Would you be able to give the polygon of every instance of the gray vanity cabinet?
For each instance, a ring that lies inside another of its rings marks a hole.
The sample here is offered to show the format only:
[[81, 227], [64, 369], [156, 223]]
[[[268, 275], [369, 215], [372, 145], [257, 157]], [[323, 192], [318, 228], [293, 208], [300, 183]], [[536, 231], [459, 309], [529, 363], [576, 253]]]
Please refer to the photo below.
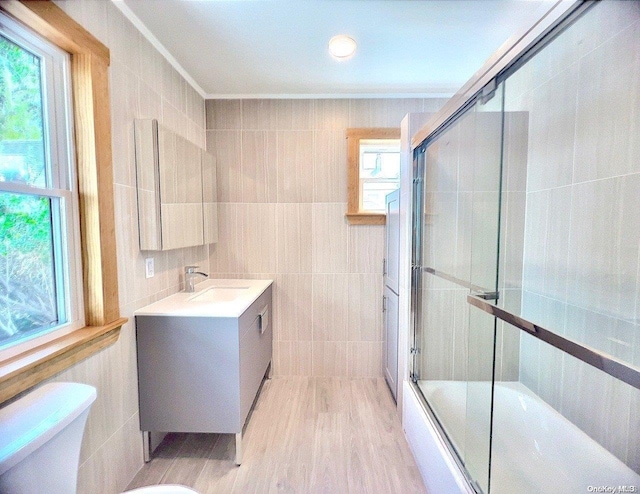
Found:
[[272, 289], [270, 285], [239, 317], [200, 317], [136, 315], [140, 413], [141, 431], [172, 432], [232, 433], [237, 435], [238, 460], [240, 464], [242, 429], [272, 358]]

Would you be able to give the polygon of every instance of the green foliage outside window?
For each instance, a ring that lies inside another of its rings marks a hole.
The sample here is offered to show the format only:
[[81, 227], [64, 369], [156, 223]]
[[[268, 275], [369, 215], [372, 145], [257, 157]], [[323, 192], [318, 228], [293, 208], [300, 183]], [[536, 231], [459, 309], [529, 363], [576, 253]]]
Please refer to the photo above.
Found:
[[[52, 239], [52, 201], [48, 198], [0, 191], [0, 345], [26, 333], [49, 327], [57, 323], [54, 263]], [[19, 183], [40, 187], [46, 187], [44, 151], [40, 58], [0, 36], [0, 181]]]

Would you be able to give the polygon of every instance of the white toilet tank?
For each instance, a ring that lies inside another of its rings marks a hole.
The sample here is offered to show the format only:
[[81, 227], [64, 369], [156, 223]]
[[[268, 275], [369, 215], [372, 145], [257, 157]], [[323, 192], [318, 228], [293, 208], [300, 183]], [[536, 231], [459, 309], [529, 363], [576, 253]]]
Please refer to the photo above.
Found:
[[53, 383], [44, 385], [0, 410], [0, 494], [31, 494], [35, 493], [64, 494], [75, 493], [77, 489], [77, 476], [80, 451], [85, 424], [90, 408], [96, 397], [96, 389], [89, 385], [74, 383]]

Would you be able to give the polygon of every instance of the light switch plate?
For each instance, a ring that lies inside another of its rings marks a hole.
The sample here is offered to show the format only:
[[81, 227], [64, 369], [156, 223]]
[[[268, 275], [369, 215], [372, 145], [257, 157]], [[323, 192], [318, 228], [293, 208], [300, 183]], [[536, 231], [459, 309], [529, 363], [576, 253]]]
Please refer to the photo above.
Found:
[[154, 277], [154, 258], [146, 258], [145, 261], [145, 275], [147, 279]]

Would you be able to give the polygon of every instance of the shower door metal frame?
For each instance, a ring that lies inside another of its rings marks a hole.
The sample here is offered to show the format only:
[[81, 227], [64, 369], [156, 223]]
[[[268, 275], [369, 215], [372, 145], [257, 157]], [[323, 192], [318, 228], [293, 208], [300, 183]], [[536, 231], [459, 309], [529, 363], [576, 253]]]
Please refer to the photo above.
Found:
[[435, 271], [430, 268], [423, 268], [421, 264], [422, 258], [422, 220], [424, 216], [424, 200], [425, 196], [424, 179], [426, 168], [426, 150], [428, 143], [424, 142], [419, 148], [414, 149], [412, 189], [412, 242], [411, 265], [411, 312], [410, 316], [411, 326], [410, 330], [413, 337], [411, 341], [409, 376], [412, 387], [424, 412], [429, 418], [446, 445], [451, 457], [459, 470], [463, 475], [469, 492], [480, 494], [484, 492], [476, 481], [469, 473], [448, 434], [428, 402], [423, 395], [418, 385], [419, 376], [416, 367], [416, 359], [421, 351], [417, 337], [417, 329], [420, 323], [419, 319], [422, 311], [422, 306], [420, 293], [422, 272]]
[[421, 303], [419, 294], [421, 283], [420, 275], [422, 240], [422, 213], [424, 205], [424, 187], [423, 183], [424, 169], [426, 161], [426, 146], [423, 146], [413, 151], [414, 157], [412, 170], [413, 174], [412, 181], [412, 242], [411, 265], [411, 302], [410, 307], [411, 313], [410, 318], [411, 322], [411, 326], [410, 330], [413, 337], [410, 350], [410, 360], [409, 377], [411, 382], [415, 385], [419, 378], [416, 371], [415, 359], [420, 350], [416, 335], [416, 329], [419, 325], [419, 319], [421, 312]]

